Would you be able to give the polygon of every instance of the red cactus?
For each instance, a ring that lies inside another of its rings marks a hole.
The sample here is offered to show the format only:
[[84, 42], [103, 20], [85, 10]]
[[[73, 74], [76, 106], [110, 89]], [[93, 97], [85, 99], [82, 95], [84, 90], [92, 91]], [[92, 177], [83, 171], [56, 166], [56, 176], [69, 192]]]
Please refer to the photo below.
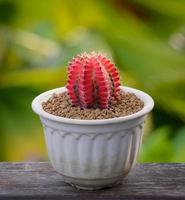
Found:
[[103, 55], [94, 53], [88, 54], [84, 53], [73, 58], [69, 64], [68, 69], [68, 81], [67, 86], [68, 94], [74, 106], [79, 106], [82, 108], [108, 108], [112, 102], [116, 100], [118, 95], [119, 90], [120, 82], [119, 74], [114, 64]]

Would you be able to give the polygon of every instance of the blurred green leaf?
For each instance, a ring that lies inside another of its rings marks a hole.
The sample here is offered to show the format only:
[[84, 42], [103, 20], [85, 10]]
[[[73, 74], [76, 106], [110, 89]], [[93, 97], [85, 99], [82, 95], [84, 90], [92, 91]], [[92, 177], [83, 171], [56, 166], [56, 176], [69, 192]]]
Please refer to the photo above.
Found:
[[142, 149], [141, 150], [141, 154], [139, 160], [141, 162], [171, 162], [172, 160], [173, 150], [173, 146], [169, 138], [170, 129], [167, 127], [161, 127], [149, 135], [143, 143]]
[[4, 131], [9, 133], [24, 132], [25, 128], [28, 127], [32, 127], [35, 122], [37, 121], [35, 116], [31, 109], [31, 103], [33, 99], [40, 91], [38, 90], [34, 90], [30, 88], [22, 87], [11, 87], [13, 88], [8, 88], [0, 89], [1, 98], [0, 99], [0, 104], [1, 112], [0, 119], [2, 123], [1, 127]]
[[8, 72], [1, 75], [0, 74], [1, 84], [0, 86], [3, 88], [7, 87], [24, 86], [30, 86], [34, 87], [35, 86], [39, 88], [41, 88], [46, 87], [44, 88], [55, 87], [64, 86], [66, 82], [66, 68], [51, 69], [45, 68], [42, 68], [38, 69], [32, 69], [18, 70], [14, 72]]
[[178, 132], [177, 131], [173, 140], [174, 144], [174, 151], [173, 162], [185, 162], [185, 127], [182, 127]]
[[1, 0], [0, 3], [0, 23], [6, 24], [6, 23], [8, 24], [13, 21], [14, 17], [16, 16], [17, 12], [16, 4], [14, 2], [6, 0]]
[[[16, 135], [16, 138], [20, 138], [24, 135], [28, 135], [36, 128], [34, 127], [38, 127], [39, 122], [35, 115], [34, 114], [31, 109], [31, 103], [34, 97], [39, 93], [32, 89], [21, 87], [17, 87], [19, 88], [13, 87], [15, 88], [10, 88], [0, 89], [0, 113], [1, 111], [0, 117], [1, 125], [0, 132], [1, 130], [0, 139], [0, 144], [1, 148], [0, 155], [0, 161], [7, 160], [8, 157], [6, 153], [7, 149], [9, 145], [11, 146], [14, 142], [13, 138], [14, 136], [12, 135]], [[15, 148], [19, 148], [18, 146]], [[13, 150], [12, 153], [14, 152]]]
[[106, 53], [106, 54], [110, 59], [112, 56], [112, 54], [110, 46], [107, 43], [103, 37], [101, 37], [101, 35], [95, 31], [91, 30], [88, 30], [84, 28], [77, 28], [72, 32], [68, 35], [68, 36], [64, 38], [64, 43], [66, 48], [66, 52], [69, 54], [68, 59], [69, 60], [76, 55], [80, 53], [86, 52], [90, 52], [94, 51], [97, 52], [101, 52]]
[[163, 1], [157, 0], [149, 0], [151, 1], [143, 0], [134, 0], [137, 2], [141, 4], [142, 5], [146, 6], [146, 7], [161, 13], [166, 15], [170, 17], [176, 18], [183, 19], [185, 20], [185, 4], [184, 0], [161, 0]]

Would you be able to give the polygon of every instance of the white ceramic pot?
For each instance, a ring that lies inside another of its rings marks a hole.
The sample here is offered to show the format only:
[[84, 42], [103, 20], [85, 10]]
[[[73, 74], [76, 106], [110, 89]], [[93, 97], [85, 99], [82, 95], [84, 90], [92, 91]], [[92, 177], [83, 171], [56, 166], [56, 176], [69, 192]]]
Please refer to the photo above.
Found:
[[67, 89], [63, 87], [42, 93], [33, 100], [32, 105], [33, 110], [39, 115], [44, 128], [45, 136], [49, 157], [53, 167], [58, 172], [63, 175], [65, 181], [78, 188], [92, 190], [112, 186], [117, 183], [119, 183], [122, 179], [130, 170], [134, 164], [138, 155], [142, 140], [142, 132], [143, 124], [146, 114], [152, 110], [154, 103], [151, 97], [142, 91], [127, 87], [122, 87], [120, 88], [126, 92], [136, 93], [134, 94], [145, 102], [142, 110], [134, 114], [128, 116], [116, 118], [100, 120], [82, 120], [65, 118], [52, 115], [44, 111], [42, 107], [42, 102], [47, 100], [51, 97], [53, 93], [59, 93], [63, 92]]

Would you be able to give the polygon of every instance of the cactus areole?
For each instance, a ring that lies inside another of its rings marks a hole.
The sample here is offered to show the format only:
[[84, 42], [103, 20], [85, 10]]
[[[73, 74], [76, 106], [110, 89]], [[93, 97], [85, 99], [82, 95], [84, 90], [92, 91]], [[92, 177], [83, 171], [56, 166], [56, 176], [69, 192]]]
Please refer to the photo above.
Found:
[[89, 54], [85, 53], [78, 55], [69, 62], [68, 69], [68, 80], [66, 88], [67, 88], [68, 94], [70, 98], [73, 105], [78, 106], [82, 108], [100, 108], [102, 109], [110, 107], [117, 99], [119, 93], [120, 79], [119, 74], [114, 64], [102, 54], [93, 52]]

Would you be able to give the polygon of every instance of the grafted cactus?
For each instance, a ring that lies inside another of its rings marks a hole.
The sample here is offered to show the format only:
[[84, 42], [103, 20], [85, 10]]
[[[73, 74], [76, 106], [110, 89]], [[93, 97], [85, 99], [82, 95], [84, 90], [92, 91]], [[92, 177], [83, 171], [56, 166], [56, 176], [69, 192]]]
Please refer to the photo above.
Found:
[[89, 54], [85, 53], [78, 55], [69, 62], [68, 69], [68, 81], [67, 86], [68, 94], [70, 97], [71, 101], [74, 106], [79, 106], [82, 108], [107, 108], [111, 105], [113, 101], [116, 101], [119, 91], [120, 81], [119, 74], [114, 64], [103, 55], [101, 54], [97, 54], [93, 52]]

